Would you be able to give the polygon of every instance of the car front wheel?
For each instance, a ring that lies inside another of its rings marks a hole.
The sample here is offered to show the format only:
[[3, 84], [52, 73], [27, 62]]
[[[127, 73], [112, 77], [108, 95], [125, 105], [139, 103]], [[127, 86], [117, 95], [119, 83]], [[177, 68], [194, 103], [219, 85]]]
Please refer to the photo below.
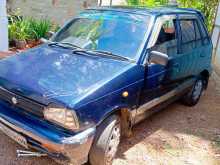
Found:
[[97, 129], [97, 133], [90, 151], [89, 157], [89, 161], [91, 165], [111, 165], [118, 149], [119, 143], [120, 143], [121, 131], [120, 119], [119, 116], [115, 115], [112, 115], [103, 121]]

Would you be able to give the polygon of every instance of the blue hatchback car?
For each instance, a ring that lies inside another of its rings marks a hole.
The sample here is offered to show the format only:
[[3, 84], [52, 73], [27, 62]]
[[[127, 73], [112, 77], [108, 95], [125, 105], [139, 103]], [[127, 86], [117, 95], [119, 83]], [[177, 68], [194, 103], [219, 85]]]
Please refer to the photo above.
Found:
[[[122, 137], [130, 135], [132, 126], [176, 100], [181, 99], [184, 104], [192, 106], [198, 102], [203, 90], [207, 88], [209, 77], [211, 73], [211, 66], [212, 44], [204, 23], [204, 17], [200, 12], [192, 9], [170, 8], [156, 8], [152, 9], [142, 8], [110, 7], [104, 7], [86, 10], [70, 21], [53, 36], [50, 41], [38, 47], [0, 61], [0, 130], [16, 141], [27, 149], [36, 149], [38, 155], [47, 155], [63, 163], [82, 164], [89, 161], [91, 165], [111, 165]], [[31, 152], [23, 152], [26, 156]]]

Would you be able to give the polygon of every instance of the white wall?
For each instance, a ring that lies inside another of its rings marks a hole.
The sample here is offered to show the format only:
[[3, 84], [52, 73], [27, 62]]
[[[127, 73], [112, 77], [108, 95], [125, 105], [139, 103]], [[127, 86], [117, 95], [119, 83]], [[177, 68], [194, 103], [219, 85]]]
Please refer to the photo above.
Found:
[[97, 6], [98, 0], [8, 0], [7, 4], [9, 9], [13, 11], [15, 11], [19, 8], [20, 14], [26, 16], [30, 16], [38, 18], [47, 18], [58, 24], [62, 25], [63, 24], [69, 19], [73, 17], [83, 10], [86, 7], [93, 6]]
[[213, 52], [214, 50], [213, 54], [214, 52], [213, 59], [214, 63], [219, 69], [220, 67], [220, 6], [218, 6], [218, 10], [217, 14], [214, 28], [212, 36], [212, 39], [214, 48]]
[[7, 51], [8, 49], [8, 22], [6, 14], [6, 0], [0, 0], [0, 51]]

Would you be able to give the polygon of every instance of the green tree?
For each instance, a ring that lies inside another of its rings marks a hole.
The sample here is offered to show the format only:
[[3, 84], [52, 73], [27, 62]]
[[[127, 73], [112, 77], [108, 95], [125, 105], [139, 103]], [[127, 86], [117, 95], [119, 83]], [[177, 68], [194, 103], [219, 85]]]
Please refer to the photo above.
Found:
[[206, 19], [206, 23], [208, 27], [208, 29], [210, 32], [212, 31], [215, 19], [215, 17], [219, 1], [220, 0], [178, 0], [178, 1], [180, 7], [189, 8], [194, 8], [200, 10], [204, 15]]
[[[206, 23], [209, 31], [210, 33], [212, 31], [215, 17], [216, 13], [217, 5], [218, 7], [219, 0], [177, 0], [179, 7], [188, 8], [194, 8], [200, 10], [204, 15], [206, 19]], [[154, 6], [168, 5], [169, 1], [170, 0], [127, 0], [127, 1], [129, 5], [139, 6], [156, 7]]]
[[168, 0], [127, 0], [128, 4], [134, 6], [145, 6], [152, 7], [164, 5], [168, 4]]

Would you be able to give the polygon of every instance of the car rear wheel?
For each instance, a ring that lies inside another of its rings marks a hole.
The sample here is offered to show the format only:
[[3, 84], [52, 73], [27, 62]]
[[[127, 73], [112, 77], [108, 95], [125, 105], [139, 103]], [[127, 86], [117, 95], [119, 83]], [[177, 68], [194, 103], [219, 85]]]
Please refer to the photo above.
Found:
[[183, 96], [182, 100], [184, 104], [189, 106], [193, 106], [197, 104], [203, 92], [204, 88], [204, 80], [202, 78], [198, 78], [194, 84], [191, 90], [187, 94]]
[[121, 132], [120, 118], [116, 115], [112, 115], [102, 122], [98, 128], [97, 129], [97, 133], [90, 151], [89, 157], [89, 161], [91, 165], [111, 165], [116, 153], [120, 142]]

